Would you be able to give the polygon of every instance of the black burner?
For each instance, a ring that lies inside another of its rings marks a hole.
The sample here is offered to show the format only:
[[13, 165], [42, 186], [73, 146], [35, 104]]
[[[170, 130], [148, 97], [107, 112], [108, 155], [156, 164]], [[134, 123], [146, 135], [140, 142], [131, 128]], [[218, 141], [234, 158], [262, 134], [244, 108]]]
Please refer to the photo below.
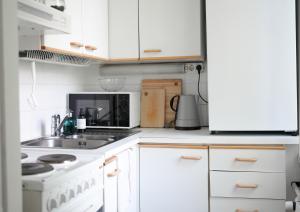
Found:
[[38, 163], [22, 163], [22, 174], [23, 176], [28, 175], [32, 175], [44, 173], [54, 170], [53, 166], [49, 165], [50, 164]]
[[28, 155], [24, 153], [21, 153], [21, 159], [29, 158], [28, 157]]
[[48, 155], [44, 155], [39, 157], [38, 160], [39, 161], [46, 163], [55, 164], [64, 163], [66, 161], [74, 161], [76, 160], [76, 156], [67, 154], [50, 154]]

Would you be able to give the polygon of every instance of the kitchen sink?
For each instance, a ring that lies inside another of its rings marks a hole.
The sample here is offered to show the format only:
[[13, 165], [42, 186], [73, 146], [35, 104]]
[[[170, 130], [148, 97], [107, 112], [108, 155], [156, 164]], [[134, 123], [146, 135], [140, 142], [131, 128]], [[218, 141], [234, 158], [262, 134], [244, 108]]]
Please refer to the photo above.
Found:
[[96, 133], [78, 134], [66, 136], [56, 137], [45, 137], [28, 141], [22, 142], [22, 146], [24, 147], [43, 148], [48, 148], [71, 149], [97, 149], [104, 146], [112, 143], [127, 137], [136, 133], [138, 132], [124, 132], [120, 133], [116, 132], [112, 133], [113, 132], [106, 133], [108, 132], [104, 132], [102, 133]]

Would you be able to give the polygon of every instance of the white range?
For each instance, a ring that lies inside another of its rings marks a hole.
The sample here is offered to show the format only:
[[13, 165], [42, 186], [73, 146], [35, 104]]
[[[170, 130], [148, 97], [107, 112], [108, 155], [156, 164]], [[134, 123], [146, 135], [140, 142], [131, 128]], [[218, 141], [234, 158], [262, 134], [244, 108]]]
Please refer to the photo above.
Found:
[[103, 206], [103, 168], [104, 158], [96, 155], [89, 155], [79, 151], [72, 151], [41, 149], [30, 149], [22, 148], [22, 166], [23, 198], [23, 212], [65, 212], [69, 211], [76, 212], [90, 212], [101, 211]]

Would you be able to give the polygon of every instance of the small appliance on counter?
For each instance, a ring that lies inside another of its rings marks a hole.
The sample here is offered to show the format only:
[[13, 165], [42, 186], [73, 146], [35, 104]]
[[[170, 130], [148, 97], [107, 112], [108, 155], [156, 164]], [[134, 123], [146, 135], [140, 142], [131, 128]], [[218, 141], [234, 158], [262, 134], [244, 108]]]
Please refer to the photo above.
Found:
[[[171, 105], [172, 110], [176, 112], [175, 121], [175, 129], [178, 130], [197, 130], [201, 128], [200, 126], [200, 122], [199, 118], [198, 113], [195, 97], [194, 95], [177, 95], [172, 98], [170, 102], [170, 107]], [[175, 105], [175, 101], [177, 100], [176, 107]]]
[[70, 93], [68, 96], [69, 109], [75, 113], [76, 115], [80, 114], [80, 110], [83, 110], [85, 113], [86, 124], [86, 128], [93, 128], [130, 129], [136, 127], [140, 125], [140, 93], [136, 92], [85, 92], [81, 93]]

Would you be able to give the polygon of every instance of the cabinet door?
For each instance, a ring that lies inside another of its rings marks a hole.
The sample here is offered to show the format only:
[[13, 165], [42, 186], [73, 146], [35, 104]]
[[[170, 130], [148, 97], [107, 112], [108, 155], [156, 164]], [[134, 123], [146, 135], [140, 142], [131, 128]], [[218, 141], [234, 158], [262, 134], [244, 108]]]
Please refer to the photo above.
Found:
[[102, 58], [108, 58], [108, 0], [83, 0], [83, 29], [84, 51], [85, 54]]
[[138, 60], [139, 56], [139, 49], [138, 26], [138, 0], [126, 0], [128, 1], [120, 0], [110, 0], [109, 3], [109, 55], [111, 60]]
[[117, 179], [118, 175], [117, 162], [118, 161], [114, 160], [108, 164], [105, 165], [104, 170], [104, 212], [115, 212], [119, 211], [117, 209]]
[[141, 212], [164, 212], [168, 211], [177, 212], [181, 212], [185, 211], [192, 212], [208, 212], [208, 154], [206, 149], [189, 149], [167, 148], [150, 148], [140, 147], [140, 204]]
[[201, 0], [140, 0], [140, 11], [139, 15], [140, 19], [140, 55], [142, 59], [161, 57], [168, 57], [175, 58], [200, 56], [202, 47], [200, 42], [201, 38], [201, 16], [202, 12], [201, 7]]
[[82, 0], [66, 0], [66, 8], [65, 13], [71, 16], [71, 32], [70, 34], [58, 35], [44, 35], [44, 38], [42, 44], [48, 48], [53, 48], [78, 53], [82, 53], [83, 49], [82, 26]]
[[134, 147], [126, 150], [122, 152], [117, 155], [118, 159], [118, 169], [120, 170], [120, 174], [118, 176], [118, 211], [121, 212], [138, 212], [138, 197], [137, 186], [138, 184], [137, 179], [138, 181], [137, 174], [137, 149], [138, 148]]

